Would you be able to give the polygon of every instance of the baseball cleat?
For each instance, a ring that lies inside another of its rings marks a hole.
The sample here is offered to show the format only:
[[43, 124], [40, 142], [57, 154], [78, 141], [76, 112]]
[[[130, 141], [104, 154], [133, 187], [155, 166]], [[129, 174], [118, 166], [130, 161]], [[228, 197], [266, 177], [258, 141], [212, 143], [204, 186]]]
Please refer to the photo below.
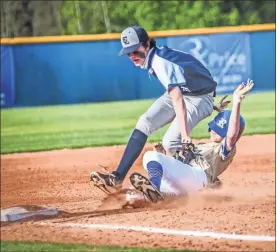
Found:
[[106, 194], [110, 194], [111, 193], [108, 188], [109, 187], [116, 189], [116, 190], [121, 189], [122, 185], [122, 183], [116, 175], [112, 173], [109, 173], [106, 169], [105, 172], [106, 174], [98, 172], [92, 172], [90, 175], [90, 179], [93, 184], [101, 190], [105, 192]]
[[111, 193], [107, 188], [105, 184], [101, 178], [101, 174], [100, 176], [97, 172], [92, 172], [90, 175], [90, 179], [94, 186], [98, 188], [102, 191], [107, 194], [110, 194]]
[[151, 183], [149, 179], [138, 173], [133, 173], [130, 177], [130, 181], [132, 185], [133, 185], [135, 189], [143, 193], [146, 197], [148, 199], [152, 202], [154, 203], [158, 203], [158, 202], [163, 200], [163, 197], [161, 193], [154, 184]]

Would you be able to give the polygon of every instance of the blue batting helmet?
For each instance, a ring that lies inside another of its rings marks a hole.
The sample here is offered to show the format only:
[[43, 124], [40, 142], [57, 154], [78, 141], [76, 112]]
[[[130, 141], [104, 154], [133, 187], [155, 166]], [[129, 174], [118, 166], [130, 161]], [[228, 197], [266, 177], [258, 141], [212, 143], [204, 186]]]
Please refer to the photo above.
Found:
[[[229, 122], [231, 114], [231, 111], [229, 110], [223, 110], [222, 112], [218, 113], [214, 119], [210, 122], [208, 123], [209, 129], [209, 131], [213, 130], [216, 133], [223, 138], [226, 137], [228, 129]], [[240, 129], [239, 133], [238, 138], [240, 137], [244, 129], [245, 125], [245, 121], [241, 115], [240, 116]]]

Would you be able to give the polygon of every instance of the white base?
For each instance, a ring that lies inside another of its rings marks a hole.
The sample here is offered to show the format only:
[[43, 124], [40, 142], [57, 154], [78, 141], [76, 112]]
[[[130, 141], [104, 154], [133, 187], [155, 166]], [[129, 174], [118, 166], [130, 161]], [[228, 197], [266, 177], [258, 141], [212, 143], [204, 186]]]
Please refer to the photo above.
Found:
[[20, 220], [30, 217], [39, 216], [37, 215], [48, 216], [53, 216], [58, 214], [60, 212], [56, 209], [50, 209], [46, 208], [41, 210], [35, 211], [28, 211], [26, 208], [22, 207], [12, 207], [10, 208], [2, 209], [1, 212], [1, 222], [17, 221]]

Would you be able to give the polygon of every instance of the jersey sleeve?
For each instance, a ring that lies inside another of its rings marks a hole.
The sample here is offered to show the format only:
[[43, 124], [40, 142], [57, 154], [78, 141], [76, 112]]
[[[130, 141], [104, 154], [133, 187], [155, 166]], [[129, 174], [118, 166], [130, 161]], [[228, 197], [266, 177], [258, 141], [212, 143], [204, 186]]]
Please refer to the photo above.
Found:
[[220, 149], [220, 153], [219, 153], [221, 158], [223, 159], [221, 160], [226, 160], [230, 154], [231, 154], [233, 149], [234, 149], [235, 145], [231, 148], [232, 149], [228, 151], [227, 148], [226, 141], [226, 137], [225, 137], [222, 142]]
[[186, 85], [186, 81], [184, 75], [184, 71], [182, 67], [175, 63], [163, 58], [156, 55], [155, 59], [152, 66], [153, 70], [154, 70], [157, 77], [164, 87], [168, 90], [172, 87], [177, 86], [183, 87]]

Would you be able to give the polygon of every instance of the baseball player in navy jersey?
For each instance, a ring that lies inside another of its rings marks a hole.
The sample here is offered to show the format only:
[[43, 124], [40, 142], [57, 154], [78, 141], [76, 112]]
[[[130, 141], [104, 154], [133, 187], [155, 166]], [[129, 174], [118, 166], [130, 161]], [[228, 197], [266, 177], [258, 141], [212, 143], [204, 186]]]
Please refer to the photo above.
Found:
[[191, 143], [190, 132], [199, 122], [210, 115], [213, 110], [213, 100], [217, 84], [213, 79], [208, 69], [198, 60], [191, 55], [187, 53], [169, 48], [166, 46], [160, 47], [156, 46], [156, 41], [148, 36], [147, 32], [141, 26], [130, 26], [121, 33], [121, 39], [122, 49], [118, 55], [127, 55], [132, 62], [137, 66], [148, 71], [149, 75], [156, 77], [165, 88], [165, 93], [152, 104], [151, 106], [139, 119], [134, 130], [131, 135], [123, 155], [116, 170], [111, 173], [92, 172], [90, 178], [94, 185], [105, 190], [109, 187], [117, 188], [121, 188], [123, 180], [133, 164], [140, 154], [148, 138], [151, 134], [167, 124], [171, 123], [163, 138], [162, 143], [166, 151], [167, 155], [175, 155], [176, 151], [176, 142], [183, 143]]
[[127, 192], [126, 197], [127, 201], [133, 202], [146, 198], [155, 203], [162, 200], [167, 195], [174, 196], [186, 195], [191, 192], [194, 192], [206, 187], [213, 187], [220, 186], [221, 182], [217, 177], [224, 172], [234, 159], [236, 152], [236, 144], [240, 138], [245, 128], [245, 121], [240, 114], [240, 106], [247, 93], [253, 88], [254, 84], [251, 79], [246, 83], [242, 83], [235, 91], [233, 95], [233, 105], [232, 110], [223, 110], [217, 114], [213, 120], [207, 124], [210, 134], [210, 138], [211, 142], [208, 143], [195, 145], [194, 154], [189, 158], [185, 157], [191, 153], [183, 151], [183, 157], [174, 158], [156, 151], [149, 151], [144, 154], [143, 159], [143, 165], [149, 175], [149, 179], [138, 173], [133, 173], [130, 177], [131, 184], [141, 193], [135, 193], [131, 191]]

